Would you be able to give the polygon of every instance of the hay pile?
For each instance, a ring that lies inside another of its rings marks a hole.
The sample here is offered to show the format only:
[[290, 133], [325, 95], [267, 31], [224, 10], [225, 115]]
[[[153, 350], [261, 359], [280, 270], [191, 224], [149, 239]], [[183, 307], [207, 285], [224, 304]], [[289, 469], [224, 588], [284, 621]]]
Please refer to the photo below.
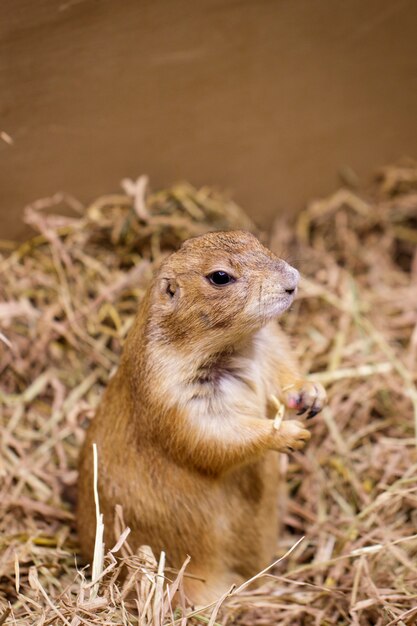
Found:
[[[298, 299], [283, 322], [292, 336], [303, 367], [326, 385], [330, 400], [328, 408], [312, 423], [313, 438], [306, 451], [293, 455], [286, 466], [289, 497], [285, 534], [278, 540], [277, 557], [285, 557], [263, 577], [260, 588], [242, 587], [205, 612], [172, 611], [168, 599], [185, 574], [168, 571], [157, 554], [130, 555], [125, 535], [105, 560], [106, 576], [92, 586], [89, 570], [79, 571], [76, 564], [77, 541], [73, 516], [77, 477], [76, 462], [85, 429], [114, 366], [153, 267], [185, 238], [208, 230], [241, 227], [254, 231], [254, 225], [235, 204], [205, 188], [197, 190], [186, 184], [145, 196], [145, 181], [125, 182], [126, 195], [102, 197], [85, 211], [74, 199], [61, 195], [28, 207], [25, 220], [40, 233], [22, 246], [0, 243], [0, 387], [1, 416], [0, 485], [0, 624], [155, 624], [313, 625], [355, 624], [360, 625], [413, 624], [417, 618], [417, 394], [415, 385], [417, 336], [417, 165], [384, 168], [376, 185], [362, 197], [344, 188], [325, 200], [311, 203], [290, 229], [283, 220], [276, 223], [269, 242], [272, 248], [298, 266], [304, 275]], [[121, 587], [116, 584], [121, 562], [129, 562], [129, 576]], [[51, 214], [62, 202], [73, 209], [74, 218]], [[171, 584], [168, 593], [162, 585], [163, 574]]]

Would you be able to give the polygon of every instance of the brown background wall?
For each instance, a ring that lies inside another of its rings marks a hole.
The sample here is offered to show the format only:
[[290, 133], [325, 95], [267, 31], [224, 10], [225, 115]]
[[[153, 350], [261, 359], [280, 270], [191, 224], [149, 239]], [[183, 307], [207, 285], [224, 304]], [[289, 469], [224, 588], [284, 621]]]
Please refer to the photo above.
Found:
[[2, 0], [0, 4], [0, 129], [12, 137], [13, 146], [0, 139], [0, 238], [22, 235], [20, 216], [26, 202], [64, 189], [86, 201], [103, 192], [117, 190], [121, 177], [148, 173], [155, 188], [185, 177], [196, 184], [208, 183], [232, 189], [237, 199], [265, 224], [276, 211], [298, 209], [309, 197], [330, 191], [336, 185], [338, 168], [349, 165], [365, 180], [375, 167], [404, 155], [417, 156], [417, 1], [409, 0], [58, 0]]

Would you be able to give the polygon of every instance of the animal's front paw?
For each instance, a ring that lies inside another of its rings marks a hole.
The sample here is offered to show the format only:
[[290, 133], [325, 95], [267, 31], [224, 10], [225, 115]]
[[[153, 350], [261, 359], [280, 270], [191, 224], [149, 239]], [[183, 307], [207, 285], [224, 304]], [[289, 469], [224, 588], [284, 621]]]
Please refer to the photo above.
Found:
[[281, 424], [278, 430], [275, 431], [275, 442], [274, 449], [275, 449], [281, 452], [292, 452], [296, 450], [302, 449], [311, 436], [310, 432], [304, 428], [304, 426], [301, 422], [294, 420], [284, 420]]
[[326, 392], [322, 385], [318, 383], [307, 381], [299, 381], [286, 390], [284, 394], [284, 402], [288, 408], [297, 410], [297, 415], [301, 415], [307, 412], [307, 419], [312, 418], [320, 412], [326, 403]]

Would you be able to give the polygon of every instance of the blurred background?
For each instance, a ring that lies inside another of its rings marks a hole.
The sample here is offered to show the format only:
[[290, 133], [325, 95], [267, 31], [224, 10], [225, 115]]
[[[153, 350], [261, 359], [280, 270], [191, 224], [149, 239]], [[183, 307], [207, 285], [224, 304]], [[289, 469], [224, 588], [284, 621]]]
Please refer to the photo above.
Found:
[[2, 0], [0, 14], [0, 239], [24, 236], [21, 218], [25, 204], [60, 190], [70, 192], [85, 203], [102, 193], [118, 190], [121, 178], [149, 174], [152, 188], [167, 186], [181, 179], [228, 188], [253, 218], [265, 226], [277, 212], [299, 210], [309, 198], [328, 193], [340, 183], [340, 176], [366, 181], [377, 166], [417, 153], [417, 2], [408, 0], [198, 0]]

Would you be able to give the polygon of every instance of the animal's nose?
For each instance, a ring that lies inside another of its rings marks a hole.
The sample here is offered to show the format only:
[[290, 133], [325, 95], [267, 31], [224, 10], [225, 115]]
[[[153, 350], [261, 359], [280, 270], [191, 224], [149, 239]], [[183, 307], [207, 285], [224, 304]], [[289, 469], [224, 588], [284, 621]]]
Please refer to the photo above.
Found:
[[299, 272], [294, 268], [286, 264], [285, 272], [284, 276], [283, 285], [285, 292], [291, 295], [295, 292], [298, 285], [299, 279]]
[[277, 277], [280, 289], [290, 295], [296, 291], [298, 285], [299, 279], [299, 272], [293, 267], [283, 260], [281, 259], [277, 259], [274, 264], [278, 275]]

